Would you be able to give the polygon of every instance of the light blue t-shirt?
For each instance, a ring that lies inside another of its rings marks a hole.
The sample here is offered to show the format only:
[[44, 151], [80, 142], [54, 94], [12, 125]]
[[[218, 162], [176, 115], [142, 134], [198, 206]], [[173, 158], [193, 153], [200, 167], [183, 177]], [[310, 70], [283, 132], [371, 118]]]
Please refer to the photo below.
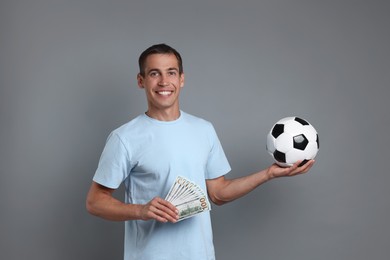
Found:
[[[115, 130], [109, 135], [93, 180], [102, 185], [110, 188], [117, 189], [123, 181], [126, 189], [125, 202], [135, 204], [145, 204], [157, 196], [165, 198], [172, 184], [178, 175], [183, 176], [196, 183], [206, 192], [206, 179], [213, 179], [228, 173], [231, 169], [212, 124], [204, 120], [181, 111], [181, 115], [177, 120], [165, 122], [153, 119], [144, 114], [139, 116]], [[155, 221], [130, 220], [125, 222], [125, 260], [135, 259], [140, 260], [172, 260], [176, 259], [185, 260], [210, 260], [215, 259], [210, 216], [209, 212], [205, 212], [176, 223], [162, 223]]]

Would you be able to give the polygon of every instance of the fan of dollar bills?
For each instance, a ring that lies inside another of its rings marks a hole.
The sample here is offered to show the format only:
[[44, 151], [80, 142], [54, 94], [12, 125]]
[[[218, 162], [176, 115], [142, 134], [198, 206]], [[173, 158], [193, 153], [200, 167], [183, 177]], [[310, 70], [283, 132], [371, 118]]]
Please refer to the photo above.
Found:
[[202, 212], [210, 210], [210, 204], [205, 193], [197, 184], [192, 182], [184, 177], [178, 176], [175, 181], [171, 187], [169, 192], [165, 199], [170, 202], [178, 209], [179, 213], [179, 221], [193, 216]]

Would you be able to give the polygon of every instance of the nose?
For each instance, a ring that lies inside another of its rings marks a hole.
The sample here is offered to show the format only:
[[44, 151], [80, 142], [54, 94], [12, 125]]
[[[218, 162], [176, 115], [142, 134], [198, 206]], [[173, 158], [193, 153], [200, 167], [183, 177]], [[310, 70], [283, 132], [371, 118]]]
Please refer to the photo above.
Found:
[[165, 86], [169, 85], [168, 80], [167, 82], [167, 77], [165, 75], [161, 75], [160, 79], [158, 83], [159, 86]]

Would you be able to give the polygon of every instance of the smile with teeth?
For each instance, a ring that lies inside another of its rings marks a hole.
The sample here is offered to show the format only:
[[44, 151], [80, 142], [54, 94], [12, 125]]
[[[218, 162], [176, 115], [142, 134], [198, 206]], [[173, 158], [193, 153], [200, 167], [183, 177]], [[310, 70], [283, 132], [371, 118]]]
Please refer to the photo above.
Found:
[[167, 96], [173, 93], [173, 91], [169, 91], [165, 90], [166, 91], [158, 91], [156, 92], [160, 95]]

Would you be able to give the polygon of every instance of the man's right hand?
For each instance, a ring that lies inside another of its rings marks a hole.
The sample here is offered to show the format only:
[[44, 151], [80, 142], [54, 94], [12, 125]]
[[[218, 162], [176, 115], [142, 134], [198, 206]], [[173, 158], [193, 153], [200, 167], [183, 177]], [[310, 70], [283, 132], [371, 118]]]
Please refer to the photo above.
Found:
[[146, 204], [142, 206], [141, 213], [141, 219], [145, 220], [149, 220], [153, 219], [165, 223], [169, 221], [170, 222], [175, 223], [179, 218], [178, 211], [175, 206], [174, 206], [169, 202], [159, 197], [156, 197]]

